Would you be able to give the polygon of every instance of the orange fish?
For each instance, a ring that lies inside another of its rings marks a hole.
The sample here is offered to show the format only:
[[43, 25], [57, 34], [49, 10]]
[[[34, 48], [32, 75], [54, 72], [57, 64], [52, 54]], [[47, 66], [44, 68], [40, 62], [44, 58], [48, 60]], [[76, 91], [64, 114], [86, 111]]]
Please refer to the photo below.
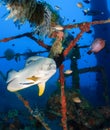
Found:
[[103, 49], [105, 46], [105, 40], [101, 39], [102, 38], [97, 38], [97, 40], [96, 38], [90, 47], [91, 47], [91, 50], [90, 50], [86, 53], [91, 54], [92, 52], [96, 53]]

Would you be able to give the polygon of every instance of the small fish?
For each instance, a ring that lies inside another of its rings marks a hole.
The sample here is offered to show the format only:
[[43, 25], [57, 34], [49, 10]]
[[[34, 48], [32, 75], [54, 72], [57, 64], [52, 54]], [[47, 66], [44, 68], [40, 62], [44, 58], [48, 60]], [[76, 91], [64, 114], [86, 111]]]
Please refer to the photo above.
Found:
[[67, 21], [69, 21], [69, 18], [67, 18]]
[[81, 103], [82, 102], [80, 98], [79, 97], [76, 97], [72, 98], [73, 102], [77, 103]]
[[61, 31], [65, 28], [62, 27], [64, 26], [58, 25], [55, 26], [51, 28], [57, 31]]
[[84, 1], [87, 5], [88, 4], [92, 1], [90, 0], [83, 0], [83, 3]]
[[16, 92], [16, 91], [24, 89], [30, 87], [34, 85], [38, 85], [39, 91], [39, 96], [40, 96], [44, 93], [45, 87], [46, 82], [49, 80], [56, 71], [56, 64], [54, 60], [53, 59], [39, 56], [33, 56], [31, 57], [26, 60], [25, 67], [21, 70], [17, 72], [13, 70], [8, 73], [7, 84], [8, 84], [7, 86], [7, 90], [11, 91], [12, 92]]
[[77, 58], [75, 57], [77, 56], [73, 56], [73, 59]]
[[90, 47], [92, 48], [86, 53], [90, 55], [92, 52], [96, 53], [103, 49], [105, 46], [105, 40], [101, 39], [102, 38], [99, 38], [95, 39]]
[[15, 46], [15, 44], [12, 44], [12, 46]]
[[70, 74], [74, 71], [70, 70], [67, 70], [63, 73], [66, 74]]
[[94, 16], [97, 15], [103, 15], [104, 13], [104, 12], [96, 10], [84, 9], [83, 11], [84, 15]]
[[55, 8], [56, 10], [60, 10], [61, 8], [60, 7], [56, 5]]
[[82, 3], [80, 2], [79, 2], [76, 4], [78, 8], [83, 8], [84, 7]]
[[73, 23], [74, 22], [77, 20], [73, 19]]
[[73, 32], [75, 31], [71, 32], [73, 34], [76, 32]]

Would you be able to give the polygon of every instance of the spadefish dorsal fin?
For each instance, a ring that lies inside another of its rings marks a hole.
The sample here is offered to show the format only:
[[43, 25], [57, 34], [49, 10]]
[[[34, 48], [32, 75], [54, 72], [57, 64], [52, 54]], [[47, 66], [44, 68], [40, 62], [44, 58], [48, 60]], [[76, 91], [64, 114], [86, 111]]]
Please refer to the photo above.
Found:
[[27, 66], [37, 61], [38, 63], [38, 60], [42, 59], [44, 57], [38, 56], [31, 56], [33, 57], [29, 57], [26, 61], [26, 62], [25, 66]]

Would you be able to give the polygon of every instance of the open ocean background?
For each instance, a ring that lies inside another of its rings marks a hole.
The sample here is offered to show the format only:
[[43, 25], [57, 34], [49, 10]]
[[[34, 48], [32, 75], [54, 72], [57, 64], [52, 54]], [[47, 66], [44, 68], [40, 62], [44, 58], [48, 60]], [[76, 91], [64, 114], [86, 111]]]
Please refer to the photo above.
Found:
[[[92, 71], [84, 73], [79, 75], [80, 90], [81, 94], [88, 102], [94, 106], [101, 106], [110, 105], [110, 23], [106, 24], [96, 25], [90, 27], [91, 33], [84, 33], [81, 39], [76, 43], [80, 46], [89, 45], [97, 38], [101, 38], [105, 40], [106, 44], [104, 49], [99, 52], [95, 54], [88, 55], [87, 53], [90, 48], [82, 48], [79, 50], [80, 54], [80, 58], [77, 59], [77, 65], [78, 69], [90, 68], [98, 66], [103, 68], [105, 71]], [[110, 18], [110, 0], [91, 0], [89, 4], [86, 3], [81, 0], [46, 0], [46, 2], [52, 6], [54, 10], [56, 6], [61, 8], [57, 10], [63, 20], [63, 25], [73, 24], [77, 23], [88, 22], [96, 20], [105, 20]], [[0, 114], [5, 113], [11, 110], [15, 110], [19, 111], [25, 115], [29, 111], [25, 108], [23, 104], [18, 98], [15, 93], [9, 92], [7, 90], [6, 77], [7, 79], [7, 72], [12, 69], [17, 71], [23, 68], [26, 60], [25, 57], [21, 56], [20, 61], [16, 62], [15, 59], [9, 60], [5, 58], [0, 58]], [[30, 103], [31, 108], [38, 107], [40, 111], [44, 110], [48, 99], [54, 91], [58, 89], [58, 85], [57, 83], [59, 76], [59, 71], [57, 68], [57, 72], [51, 77], [46, 84], [46, 88], [44, 93], [40, 98], [38, 95], [38, 90], [36, 86], [31, 87], [20, 91], [20, 93], [23, 97], [25, 99]], [[30, 50], [34, 52], [39, 51], [44, 51], [45, 49], [40, 46], [30, 39], [26, 37], [22, 37], [5, 43], [1, 42], [0, 45], [0, 57], [4, 56], [4, 52], [8, 49], [12, 49], [16, 53], [24, 53]], [[32, 30], [28, 22], [24, 24], [18, 29], [15, 25], [12, 19], [5, 20], [6, 16], [4, 16], [7, 12], [6, 7], [1, 4], [0, 11], [0, 39], [8, 37], [14, 36], [28, 32]], [[91, 10], [97, 10], [103, 12], [103, 14], [97, 15], [84, 15], [83, 10], [88, 8]], [[71, 60], [68, 58], [63, 62], [64, 66], [64, 71], [71, 69]], [[72, 88], [72, 76], [67, 76], [69, 77], [65, 77], [65, 83], [67, 88]], [[55, 125], [59, 123], [58, 121], [52, 122], [48, 121], [52, 129], [52, 130], [56, 130], [56, 129], [60, 130], [61, 128]], [[74, 38], [79, 33], [79, 29], [71, 29], [66, 32], [70, 33]], [[80, 8], [76, 5], [79, 1], [83, 4], [84, 8]], [[46, 38], [44, 39], [45, 43], [50, 44], [50, 39]], [[44, 53], [40, 56], [48, 56], [48, 53]], [[107, 102], [105, 101], [107, 96]], [[74, 64], [73, 67], [74, 69]]]

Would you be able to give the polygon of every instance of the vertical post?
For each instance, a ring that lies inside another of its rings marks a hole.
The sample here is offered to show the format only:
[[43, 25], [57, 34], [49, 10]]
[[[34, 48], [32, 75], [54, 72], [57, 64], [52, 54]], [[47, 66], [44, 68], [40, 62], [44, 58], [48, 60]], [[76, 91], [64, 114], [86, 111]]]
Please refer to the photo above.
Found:
[[60, 69], [60, 76], [61, 90], [61, 109], [62, 117], [61, 121], [63, 126], [63, 130], [67, 130], [67, 119], [66, 112], [67, 114], [66, 103], [66, 99], [64, 87], [64, 75], [63, 71], [64, 67], [62, 64], [59, 69]]

